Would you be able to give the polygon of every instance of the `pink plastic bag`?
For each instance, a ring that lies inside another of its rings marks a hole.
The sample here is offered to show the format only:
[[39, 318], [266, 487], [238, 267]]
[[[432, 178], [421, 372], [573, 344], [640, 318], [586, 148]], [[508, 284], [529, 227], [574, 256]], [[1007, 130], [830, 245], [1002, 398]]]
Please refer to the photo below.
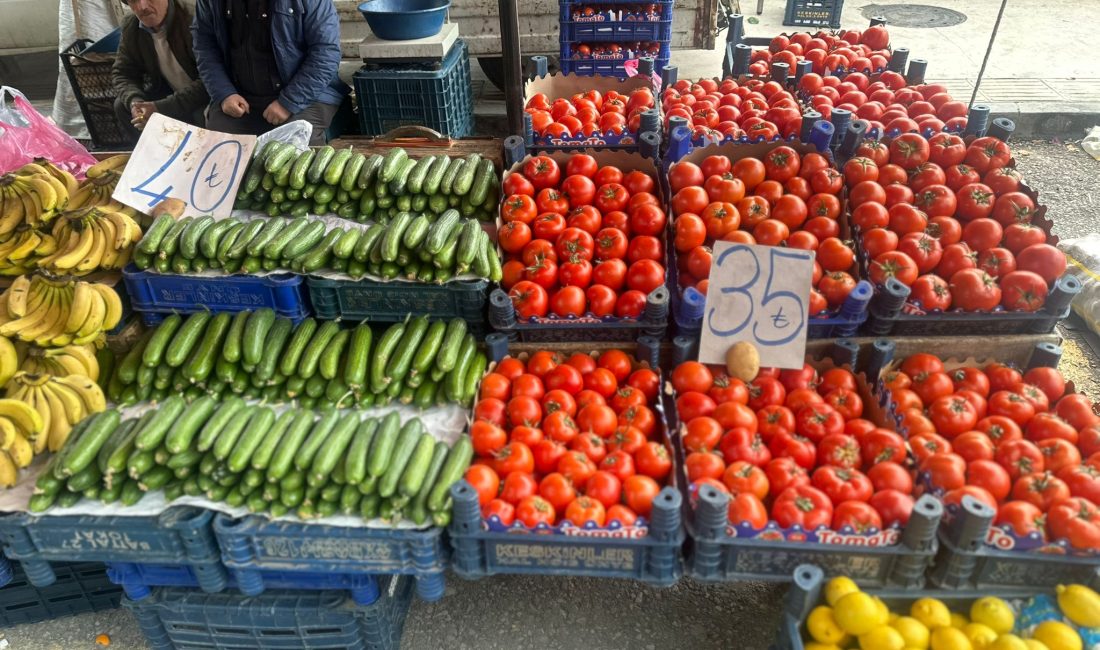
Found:
[[[20, 91], [4, 85], [0, 90], [0, 174], [17, 169], [36, 158], [45, 158], [82, 179], [86, 169], [97, 162], [82, 145], [38, 112]], [[9, 104], [8, 95], [12, 98]]]

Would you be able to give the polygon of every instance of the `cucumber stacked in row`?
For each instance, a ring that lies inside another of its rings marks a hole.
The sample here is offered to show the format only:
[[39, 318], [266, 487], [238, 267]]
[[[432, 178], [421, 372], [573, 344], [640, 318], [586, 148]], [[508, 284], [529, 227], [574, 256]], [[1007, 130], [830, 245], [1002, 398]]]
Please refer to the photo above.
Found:
[[427, 316], [413, 317], [377, 333], [365, 322], [347, 330], [335, 321], [318, 322], [308, 317], [297, 325], [266, 307], [258, 310], [215, 314], [204, 311], [185, 316], [174, 313], [144, 335], [118, 363], [106, 387], [107, 396], [116, 403], [131, 404], [140, 401], [160, 401], [173, 394], [182, 394], [190, 401], [205, 395], [218, 396], [232, 394], [274, 402], [297, 399], [303, 408], [324, 405], [371, 407], [397, 403], [423, 408], [450, 403], [470, 405], [488, 363], [463, 319], [430, 322]]
[[280, 516], [293, 511], [303, 519], [340, 513], [397, 521], [405, 517], [420, 525], [430, 522], [443, 527], [450, 521], [449, 487], [463, 476], [474, 454], [469, 436], [463, 434], [452, 447], [434, 438], [417, 417], [402, 423], [396, 411], [383, 417], [362, 419], [357, 411], [291, 409], [278, 413], [268, 406], [247, 404], [237, 396], [221, 401], [207, 395], [189, 404], [176, 394], [141, 417], [123, 421], [118, 410], [109, 410], [81, 421], [65, 445], [38, 478], [29, 509], [38, 513], [56, 503], [68, 507], [83, 497], [133, 506], [149, 491], [163, 490], [169, 502], [182, 495], [198, 496]]
[[502, 278], [502, 265], [495, 243], [477, 219], [462, 218], [457, 210], [448, 209], [438, 217], [429, 213], [400, 212], [386, 224], [373, 223], [368, 226], [330, 227], [322, 219], [303, 216], [260, 218], [245, 221], [233, 218], [217, 220], [210, 216], [186, 217], [177, 221], [170, 215], [160, 215], [135, 248], [133, 259], [138, 268], [181, 274], [216, 269], [229, 273], [253, 273], [285, 269], [305, 274], [320, 271], [345, 272], [355, 280], [370, 275], [387, 279], [399, 277], [414, 281], [444, 283], [457, 275], [470, 274], [495, 281]]
[[418, 159], [410, 158], [404, 148], [396, 147], [384, 154], [365, 155], [349, 148], [337, 150], [330, 146], [300, 151], [287, 143], [270, 142], [257, 149], [236, 197], [234, 208], [265, 212], [270, 216], [298, 216], [335, 214], [343, 218], [361, 221], [387, 222], [402, 212], [442, 214], [449, 208], [458, 209], [463, 216], [488, 221], [494, 220], [499, 195], [497, 171], [493, 162], [475, 154], [460, 158], [430, 154]]

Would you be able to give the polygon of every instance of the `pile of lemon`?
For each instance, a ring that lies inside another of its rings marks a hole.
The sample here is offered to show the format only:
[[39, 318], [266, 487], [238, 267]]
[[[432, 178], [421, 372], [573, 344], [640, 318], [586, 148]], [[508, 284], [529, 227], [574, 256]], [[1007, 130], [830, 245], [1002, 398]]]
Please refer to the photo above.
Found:
[[[848, 577], [836, 577], [827, 583], [824, 596], [827, 604], [816, 607], [809, 615], [806, 624], [805, 650], [1083, 650], [1083, 642], [1074, 627], [1060, 621], [1045, 621], [1034, 627], [1026, 639], [1014, 633], [1016, 617], [1013, 607], [999, 597], [981, 597], [972, 603], [967, 616], [950, 610], [941, 600], [924, 597], [913, 602], [908, 612], [892, 612], [882, 600], [859, 590], [858, 586]], [[1100, 627], [1100, 596], [1081, 584], [1058, 588], [1058, 598], [1063, 614], [1076, 625], [1084, 627]]]

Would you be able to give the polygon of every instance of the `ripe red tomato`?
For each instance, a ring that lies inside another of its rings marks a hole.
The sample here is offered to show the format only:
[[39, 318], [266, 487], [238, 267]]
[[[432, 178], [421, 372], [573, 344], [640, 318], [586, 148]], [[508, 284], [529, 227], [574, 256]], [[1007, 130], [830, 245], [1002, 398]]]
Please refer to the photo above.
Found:
[[913, 498], [907, 493], [892, 489], [878, 491], [867, 501], [881, 516], [884, 526], [904, 526], [909, 520], [914, 504]]
[[905, 253], [898, 251], [889, 251], [876, 256], [870, 266], [869, 277], [875, 284], [882, 285], [890, 278], [894, 278], [907, 286], [912, 285], [919, 275], [916, 263]]
[[995, 278], [979, 269], [963, 269], [951, 276], [950, 287], [955, 306], [966, 311], [993, 311], [1001, 302], [1002, 292]]
[[905, 169], [913, 169], [929, 160], [930, 152], [929, 142], [920, 133], [905, 133], [900, 135], [889, 144], [890, 162], [900, 166]]
[[966, 461], [956, 454], [943, 452], [933, 454], [922, 461], [919, 466], [920, 472], [928, 472], [930, 484], [936, 488], [947, 491], [963, 487], [966, 482]]
[[807, 531], [831, 524], [833, 512], [833, 505], [825, 494], [816, 488], [806, 485], [788, 488], [778, 495], [772, 507], [771, 516], [782, 528], [790, 528], [796, 525]]

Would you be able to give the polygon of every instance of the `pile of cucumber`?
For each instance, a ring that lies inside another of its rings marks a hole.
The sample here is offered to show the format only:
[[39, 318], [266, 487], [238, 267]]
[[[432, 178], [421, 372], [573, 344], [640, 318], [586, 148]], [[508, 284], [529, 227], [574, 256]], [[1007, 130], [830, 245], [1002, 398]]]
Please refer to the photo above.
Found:
[[105, 390], [112, 402], [126, 405], [142, 401], [161, 401], [171, 395], [182, 394], [189, 402], [203, 396], [239, 395], [274, 402], [297, 400], [302, 408], [326, 405], [367, 408], [397, 403], [423, 408], [451, 403], [469, 406], [489, 363], [462, 319], [432, 322], [424, 314], [375, 332], [367, 322], [348, 329], [335, 321], [317, 321], [308, 317], [296, 325], [267, 307], [260, 310], [213, 314], [204, 310], [185, 317], [175, 313], [145, 333], [116, 365]]
[[346, 219], [384, 223], [404, 212], [441, 215], [449, 208], [457, 209], [465, 217], [488, 221], [495, 219], [499, 193], [499, 180], [494, 163], [475, 153], [463, 158], [429, 154], [421, 158], [410, 158], [405, 148], [395, 147], [386, 153], [366, 155], [348, 148], [337, 151], [329, 145], [299, 152], [294, 146], [276, 141], [257, 148], [237, 195], [233, 208], [266, 212], [270, 216], [298, 216], [335, 214]]
[[118, 410], [108, 410], [82, 420], [39, 477], [29, 507], [32, 512], [40, 512], [55, 504], [70, 506], [83, 497], [133, 506], [150, 490], [163, 490], [169, 502], [183, 495], [198, 496], [280, 516], [293, 512], [303, 519], [340, 513], [397, 521], [405, 517], [421, 526], [430, 522], [443, 527], [450, 521], [449, 487], [463, 476], [473, 457], [472, 441], [464, 433], [452, 447], [429, 434], [418, 417], [402, 422], [396, 411], [379, 418], [362, 418], [356, 410], [343, 411], [327, 406], [317, 410], [290, 408], [278, 413], [268, 406], [247, 404], [235, 395], [221, 402], [207, 395], [189, 403], [176, 394], [138, 418], [123, 420]]
[[351, 224], [346, 227], [333, 227], [320, 218], [306, 216], [216, 220], [211, 216], [176, 218], [168, 214], [160, 215], [135, 247], [132, 261], [142, 270], [154, 268], [157, 272], [183, 274], [219, 268], [227, 273], [253, 273], [283, 269], [305, 274], [320, 271], [345, 273], [355, 280], [368, 275], [385, 279], [400, 277], [413, 281], [444, 283], [458, 275], [470, 274], [495, 281], [502, 278], [502, 265], [496, 245], [477, 219], [463, 218], [456, 209], [448, 209], [442, 214], [400, 212], [387, 223]]

